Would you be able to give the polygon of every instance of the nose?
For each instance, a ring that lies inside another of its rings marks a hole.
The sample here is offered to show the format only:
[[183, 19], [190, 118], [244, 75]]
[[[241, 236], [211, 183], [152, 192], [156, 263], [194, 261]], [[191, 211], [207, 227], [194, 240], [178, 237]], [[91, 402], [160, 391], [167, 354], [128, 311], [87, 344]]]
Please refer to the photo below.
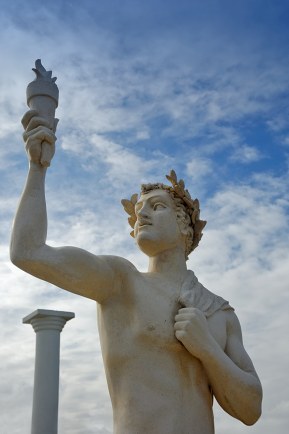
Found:
[[143, 208], [138, 212], [138, 216], [142, 217], [143, 218], [148, 218], [148, 213], [146, 209], [144, 208]]
[[142, 204], [144, 205], [137, 211], [137, 216], [141, 217], [142, 218], [148, 218], [149, 216], [148, 208], [146, 204]]

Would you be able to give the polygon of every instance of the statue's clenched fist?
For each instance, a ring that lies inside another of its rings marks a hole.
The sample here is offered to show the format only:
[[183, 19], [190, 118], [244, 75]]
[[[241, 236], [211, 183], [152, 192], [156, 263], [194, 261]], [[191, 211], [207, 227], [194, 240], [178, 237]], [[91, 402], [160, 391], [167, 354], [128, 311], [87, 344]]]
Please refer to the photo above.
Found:
[[41, 164], [43, 166], [49, 166], [55, 152], [55, 143], [56, 139], [55, 132], [58, 120], [54, 119], [51, 124], [44, 118], [39, 116], [37, 111], [33, 110], [29, 110], [23, 117], [21, 122], [25, 130], [23, 137], [27, 154], [30, 161], [37, 164]]
[[176, 337], [187, 349], [191, 354], [200, 359], [204, 357], [215, 343], [215, 341], [209, 329], [206, 317], [205, 316], [202, 311], [196, 308], [180, 308], [175, 318], [175, 323], [174, 328]]

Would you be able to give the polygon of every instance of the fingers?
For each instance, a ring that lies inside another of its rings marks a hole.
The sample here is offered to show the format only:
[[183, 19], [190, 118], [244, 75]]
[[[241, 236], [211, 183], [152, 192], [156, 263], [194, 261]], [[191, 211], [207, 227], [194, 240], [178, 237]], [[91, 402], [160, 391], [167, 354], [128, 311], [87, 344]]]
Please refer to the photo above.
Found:
[[24, 129], [26, 129], [29, 122], [33, 116], [37, 116], [38, 114], [39, 113], [35, 110], [28, 110], [24, 115], [21, 120], [22, 126], [23, 124]]
[[55, 135], [48, 127], [39, 126], [29, 132], [25, 132], [23, 135], [25, 142], [25, 148], [30, 160], [34, 163], [40, 163], [42, 166], [47, 167], [49, 166], [55, 151], [55, 143], [56, 139]]
[[182, 322], [177, 322], [174, 324], [174, 328], [175, 332], [180, 331], [181, 331], [185, 332], [190, 325], [190, 322], [188, 321], [180, 321]]
[[192, 325], [193, 322], [192, 322], [196, 316], [192, 315], [176, 315], [175, 320], [174, 329], [177, 330], [185, 330]]
[[26, 132], [26, 130], [23, 134], [23, 138], [25, 142], [33, 140], [34, 142], [36, 141], [40, 142], [45, 141], [51, 144], [54, 144], [56, 140], [56, 136], [55, 135], [49, 128], [41, 126], [39, 126], [34, 129], [30, 131]]
[[177, 331], [188, 332], [192, 327], [196, 329], [202, 328], [205, 322], [206, 326], [206, 318], [202, 311], [196, 308], [181, 308], [183, 309], [179, 309], [178, 313], [175, 317], [175, 319], [174, 330]]
[[30, 161], [40, 164], [44, 167], [48, 167], [55, 152], [55, 144], [56, 138], [55, 133], [58, 122], [58, 119], [47, 120], [47, 118], [40, 116], [36, 110], [29, 110], [24, 115], [21, 121], [24, 128], [23, 138], [25, 142], [25, 147]]
[[25, 147], [26, 149], [26, 151], [29, 157], [29, 160], [35, 163], [40, 163], [41, 151], [41, 145], [40, 145], [38, 140], [29, 140], [31, 141], [27, 142]]
[[186, 308], [181, 308], [177, 311], [180, 313], [187, 313], [197, 311], [201, 312], [200, 309], [192, 307], [184, 307]]
[[54, 119], [51, 121], [47, 120], [44, 116], [39, 116], [39, 113], [35, 110], [28, 110], [24, 115], [21, 121], [22, 124], [26, 132], [28, 132], [38, 127], [39, 126], [43, 126], [48, 128], [55, 132], [59, 120], [58, 119]]
[[44, 167], [49, 167], [55, 152], [55, 145], [44, 141], [40, 145], [38, 140], [33, 140], [33, 139], [28, 141], [25, 147], [30, 160], [34, 163], [39, 163]]
[[177, 321], [181, 321], [190, 320], [191, 318], [198, 317], [205, 317], [203, 313], [203, 312], [196, 308], [183, 308], [179, 309], [178, 313], [175, 317], [176, 322]]
[[174, 327], [175, 332], [181, 331], [184, 332], [188, 330], [192, 323], [192, 319], [194, 316], [194, 314], [186, 312], [184, 313], [180, 313], [175, 316], [175, 320]]
[[42, 117], [37, 116], [33, 116], [28, 123], [26, 128], [25, 131], [28, 132], [33, 130], [37, 128], [38, 127], [45, 127], [53, 131], [54, 121], [53, 119], [53, 125], [46, 119]]

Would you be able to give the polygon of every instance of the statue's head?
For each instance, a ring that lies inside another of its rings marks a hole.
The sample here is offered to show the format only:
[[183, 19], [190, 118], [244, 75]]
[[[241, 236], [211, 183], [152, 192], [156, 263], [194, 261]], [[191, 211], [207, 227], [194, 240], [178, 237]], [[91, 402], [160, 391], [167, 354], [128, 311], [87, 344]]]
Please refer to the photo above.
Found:
[[166, 185], [160, 183], [152, 184], [142, 184], [140, 197], [136, 194], [132, 195], [130, 200], [123, 199], [122, 204], [125, 210], [129, 215], [128, 221], [130, 225], [134, 230], [130, 233], [133, 238], [137, 235], [139, 223], [138, 212], [139, 214], [140, 204], [146, 203], [146, 198], [153, 204], [151, 205], [160, 207], [159, 202], [154, 199], [160, 197], [165, 200], [168, 207], [173, 208], [178, 227], [184, 241], [184, 247], [186, 259], [188, 259], [188, 255], [197, 247], [202, 236], [202, 231], [207, 222], [200, 219], [200, 211], [198, 199], [192, 199], [189, 193], [185, 188], [184, 180], [177, 181], [177, 176], [173, 170], [165, 177], [171, 182], [172, 186]]

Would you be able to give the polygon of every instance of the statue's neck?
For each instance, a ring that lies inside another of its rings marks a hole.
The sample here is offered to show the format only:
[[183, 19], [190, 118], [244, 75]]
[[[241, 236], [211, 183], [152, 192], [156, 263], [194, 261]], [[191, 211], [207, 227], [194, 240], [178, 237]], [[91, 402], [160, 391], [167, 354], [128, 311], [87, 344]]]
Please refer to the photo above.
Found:
[[183, 249], [178, 248], [173, 249], [162, 252], [155, 256], [149, 258], [149, 262], [148, 273], [157, 273], [173, 280], [178, 280], [186, 275], [187, 269], [186, 262]]

